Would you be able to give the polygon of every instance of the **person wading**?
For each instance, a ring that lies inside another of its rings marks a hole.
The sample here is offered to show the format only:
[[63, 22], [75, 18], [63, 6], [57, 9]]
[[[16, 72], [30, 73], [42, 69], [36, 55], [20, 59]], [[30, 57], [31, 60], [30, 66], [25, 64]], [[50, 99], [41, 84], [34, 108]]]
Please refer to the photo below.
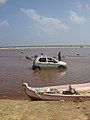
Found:
[[59, 52], [58, 55], [58, 60], [61, 61], [61, 52]]

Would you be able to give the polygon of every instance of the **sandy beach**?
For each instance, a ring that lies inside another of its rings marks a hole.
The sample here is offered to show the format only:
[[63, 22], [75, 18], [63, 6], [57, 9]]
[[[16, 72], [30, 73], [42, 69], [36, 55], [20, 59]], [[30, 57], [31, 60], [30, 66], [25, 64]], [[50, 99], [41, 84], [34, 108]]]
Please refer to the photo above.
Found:
[[90, 120], [90, 101], [78, 102], [70, 101], [66, 102], [68, 101], [55, 101], [57, 102], [51, 101], [53, 102], [47, 101], [36, 101], [32, 102], [27, 100], [16, 100], [18, 101], [12, 100], [0, 100], [0, 120]]

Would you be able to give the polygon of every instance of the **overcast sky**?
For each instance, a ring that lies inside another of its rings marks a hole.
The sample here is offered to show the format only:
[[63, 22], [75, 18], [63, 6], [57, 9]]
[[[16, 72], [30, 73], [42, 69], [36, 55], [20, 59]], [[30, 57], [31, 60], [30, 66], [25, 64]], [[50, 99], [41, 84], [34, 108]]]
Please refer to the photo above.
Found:
[[90, 44], [90, 0], [0, 0], [0, 46], [7, 46], [26, 45], [69, 45], [81, 44], [86, 45]]

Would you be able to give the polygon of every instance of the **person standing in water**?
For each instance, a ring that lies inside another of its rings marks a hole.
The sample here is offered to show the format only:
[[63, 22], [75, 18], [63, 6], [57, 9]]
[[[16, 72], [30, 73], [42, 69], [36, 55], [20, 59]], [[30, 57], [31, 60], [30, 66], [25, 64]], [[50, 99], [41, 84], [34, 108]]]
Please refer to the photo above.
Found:
[[58, 60], [61, 61], [61, 52], [59, 52], [58, 55]]
[[43, 53], [41, 53], [41, 57], [43, 57]]

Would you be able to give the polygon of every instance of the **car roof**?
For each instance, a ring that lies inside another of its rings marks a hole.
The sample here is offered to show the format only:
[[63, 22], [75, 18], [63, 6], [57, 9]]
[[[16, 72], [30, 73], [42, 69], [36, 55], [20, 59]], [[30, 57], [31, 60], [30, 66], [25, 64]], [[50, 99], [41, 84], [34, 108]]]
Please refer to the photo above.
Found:
[[57, 61], [58, 61], [56, 58], [47, 56], [40, 56], [35, 59], [38, 60], [41, 58], [47, 58], [45, 59], [50, 58], [51, 58]]
[[44, 56], [40, 56], [38, 57], [36, 58], [52, 58], [54, 57]]

